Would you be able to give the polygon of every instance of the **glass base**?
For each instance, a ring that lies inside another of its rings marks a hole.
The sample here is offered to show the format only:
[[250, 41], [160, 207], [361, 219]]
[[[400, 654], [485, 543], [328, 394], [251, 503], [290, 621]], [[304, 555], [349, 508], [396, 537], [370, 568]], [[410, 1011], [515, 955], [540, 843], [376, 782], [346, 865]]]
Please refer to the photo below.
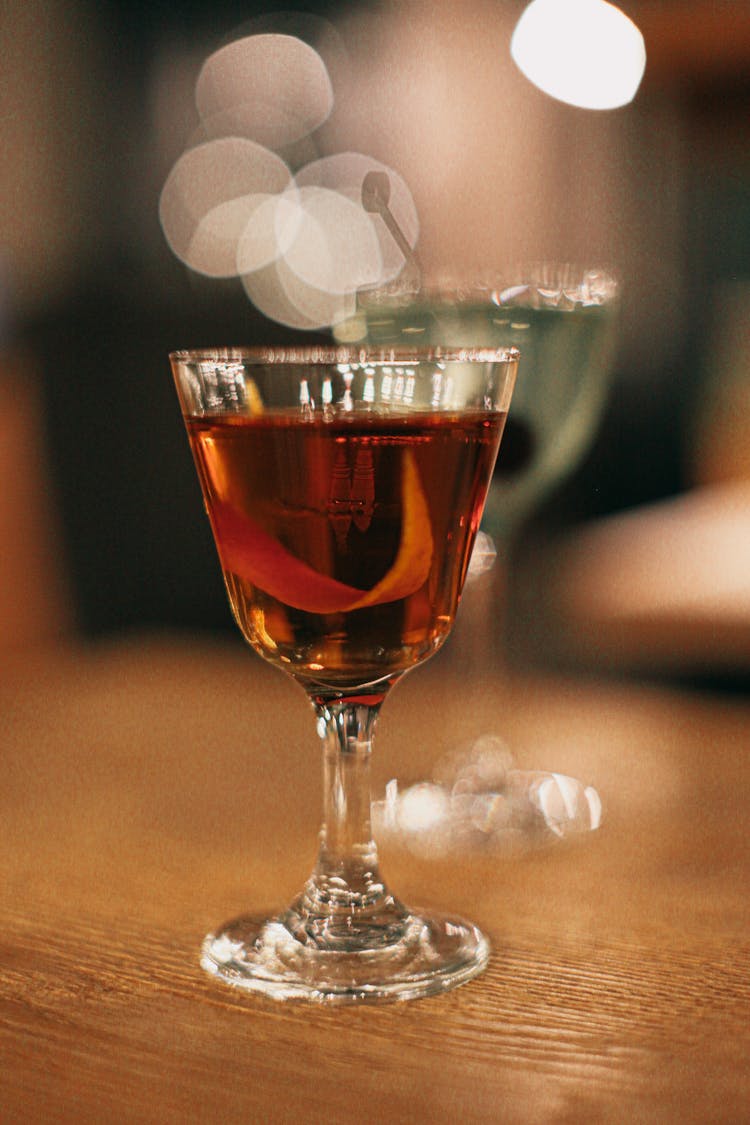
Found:
[[230, 985], [281, 1000], [301, 1000], [337, 1004], [407, 1000], [441, 993], [471, 980], [485, 968], [489, 958], [489, 942], [475, 926], [460, 919], [432, 915], [425, 917], [406, 914], [397, 927], [389, 926], [379, 941], [364, 947], [354, 934], [349, 943], [340, 932], [329, 942], [319, 936], [314, 943], [296, 936], [295, 913], [288, 913], [272, 920], [261, 920], [243, 916], [228, 923], [216, 934], [208, 934], [202, 946], [201, 965], [206, 971]]

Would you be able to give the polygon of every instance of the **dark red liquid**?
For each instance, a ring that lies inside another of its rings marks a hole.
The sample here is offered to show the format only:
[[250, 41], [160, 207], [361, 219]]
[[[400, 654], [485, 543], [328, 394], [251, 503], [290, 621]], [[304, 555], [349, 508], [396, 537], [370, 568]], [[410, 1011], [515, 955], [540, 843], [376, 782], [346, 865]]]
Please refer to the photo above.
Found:
[[340, 689], [366, 684], [409, 668], [435, 651], [450, 632], [506, 417], [490, 412], [382, 415], [372, 412], [343, 412], [327, 418], [292, 411], [188, 419], [188, 429], [235, 617], [246, 639], [264, 657], [303, 678]]

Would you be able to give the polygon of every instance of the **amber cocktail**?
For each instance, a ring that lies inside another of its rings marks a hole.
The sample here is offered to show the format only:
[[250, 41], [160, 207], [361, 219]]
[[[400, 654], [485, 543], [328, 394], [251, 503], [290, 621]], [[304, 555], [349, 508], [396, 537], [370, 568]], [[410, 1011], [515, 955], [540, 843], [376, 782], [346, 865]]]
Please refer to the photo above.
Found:
[[318, 864], [302, 892], [287, 909], [272, 919], [238, 918], [205, 939], [201, 964], [226, 982], [281, 999], [305, 998], [339, 1002], [417, 997], [440, 991], [469, 980], [487, 964], [488, 943], [476, 927], [459, 919], [413, 914], [388, 891], [380, 875], [370, 828], [369, 764], [374, 723], [386, 694], [400, 677], [440, 648], [454, 620], [510, 402], [518, 359], [515, 349], [392, 351], [372, 349], [226, 349], [175, 353], [170, 359], [234, 616], [247, 641], [263, 658], [290, 673], [312, 702], [324, 751], [324, 815]]

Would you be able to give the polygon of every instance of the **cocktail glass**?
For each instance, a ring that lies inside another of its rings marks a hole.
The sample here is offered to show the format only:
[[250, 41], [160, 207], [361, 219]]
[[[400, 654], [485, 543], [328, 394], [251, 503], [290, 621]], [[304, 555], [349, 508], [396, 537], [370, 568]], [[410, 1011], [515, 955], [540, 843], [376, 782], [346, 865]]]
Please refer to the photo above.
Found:
[[205, 938], [201, 965], [225, 982], [276, 998], [343, 1002], [412, 998], [443, 991], [473, 978], [488, 962], [488, 941], [475, 926], [460, 919], [410, 912], [384, 886], [370, 827], [369, 763], [375, 721], [388, 691], [408, 671], [436, 652], [447, 638], [456, 613], [512, 393], [518, 361], [516, 349], [399, 350], [309, 349], [226, 349], [174, 353], [170, 360], [234, 616], [247, 641], [265, 660], [291, 674], [312, 703], [324, 754], [324, 805], [318, 862], [302, 892], [276, 918], [236, 918]]

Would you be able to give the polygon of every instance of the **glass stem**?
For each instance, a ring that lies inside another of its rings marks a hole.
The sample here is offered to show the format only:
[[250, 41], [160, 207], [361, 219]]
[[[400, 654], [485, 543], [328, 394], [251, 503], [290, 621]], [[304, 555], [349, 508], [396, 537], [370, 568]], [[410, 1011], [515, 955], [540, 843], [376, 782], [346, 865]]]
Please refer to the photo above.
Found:
[[376, 846], [372, 838], [370, 812], [370, 768], [373, 731], [379, 709], [368, 704], [338, 702], [316, 706], [319, 733], [323, 746], [323, 823], [321, 829], [318, 871], [326, 877], [344, 881], [349, 886], [366, 884], [377, 861]]
[[324, 813], [317, 864], [303, 892], [293, 905], [292, 928], [303, 941], [334, 946], [339, 938], [350, 944], [360, 933], [364, 944], [372, 941], [373, 929], [388, 929], [408, 914], [384, 887], [378, 868], [377, 848], [372, 836], [370, 810], [370, 768], [373, 731], [382, 699], [365, 703], [360, 698], [314, 702], [323, 753]]

